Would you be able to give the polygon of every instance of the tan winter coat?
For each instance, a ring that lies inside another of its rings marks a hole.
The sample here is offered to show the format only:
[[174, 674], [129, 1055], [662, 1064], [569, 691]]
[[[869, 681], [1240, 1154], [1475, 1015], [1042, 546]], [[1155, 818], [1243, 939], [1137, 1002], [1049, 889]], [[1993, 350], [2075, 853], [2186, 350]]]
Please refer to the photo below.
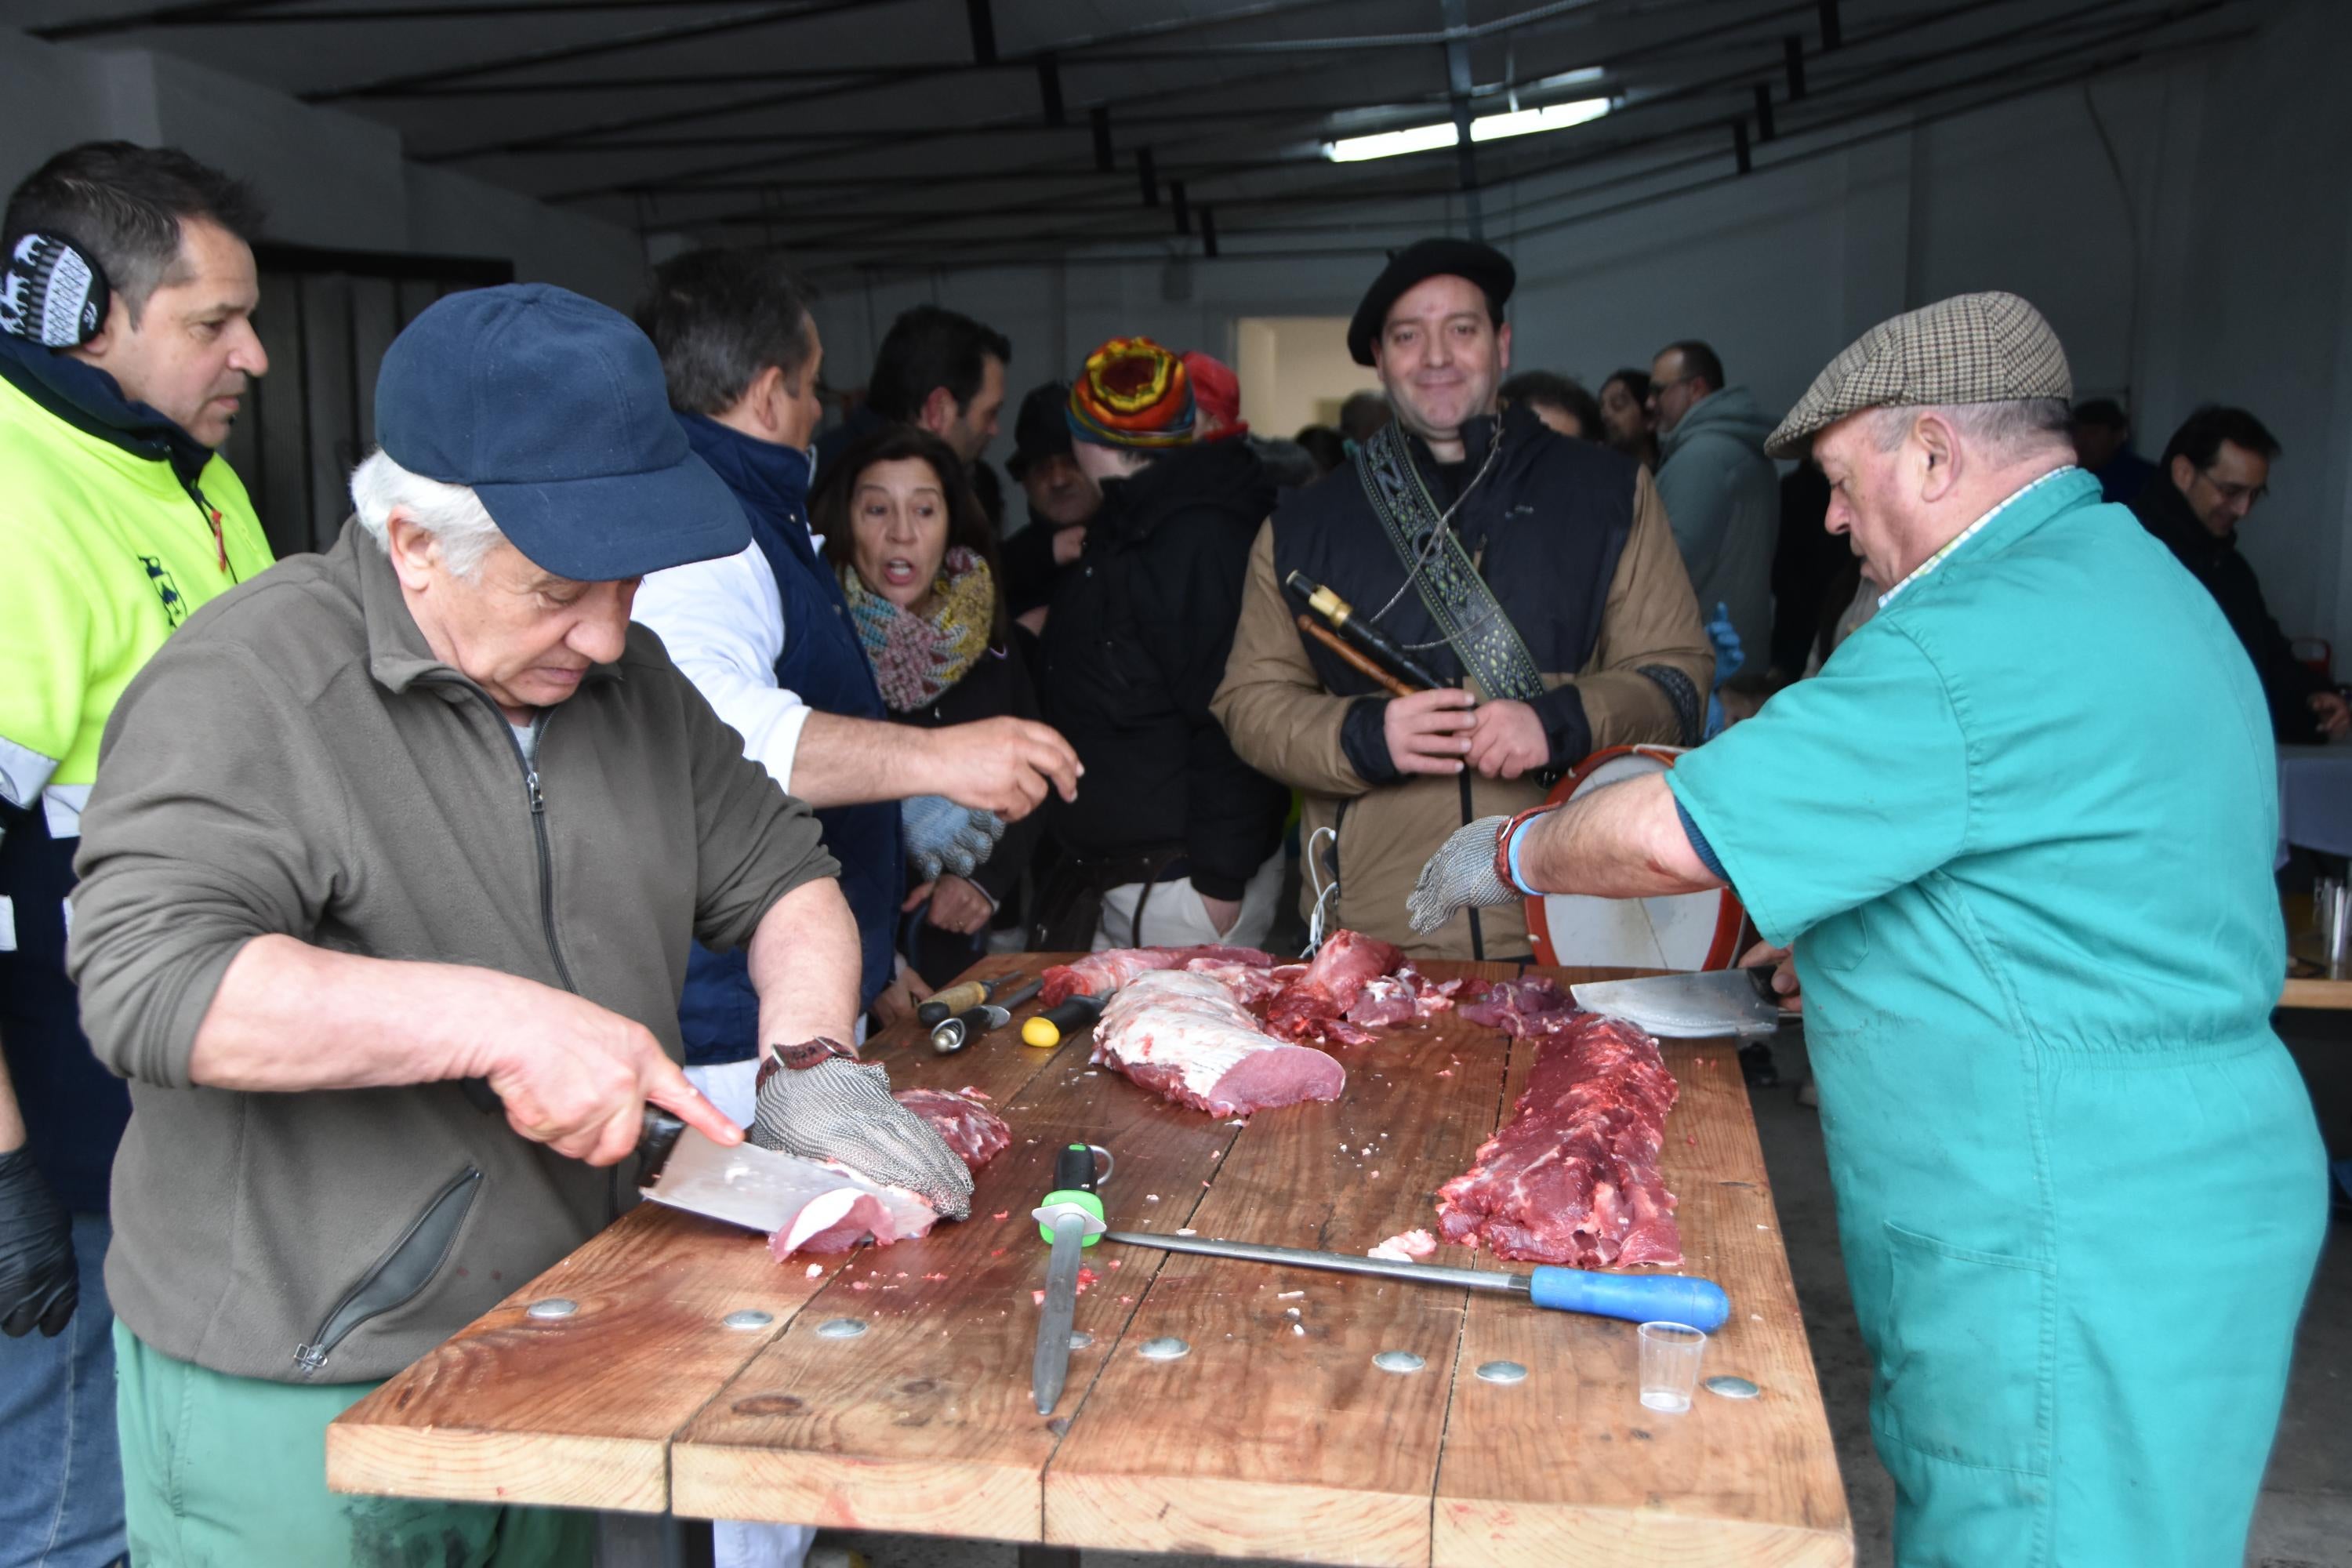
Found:
[[[1543, 800], [1546, 791], [1534, 778], [1491, 779], [1468, 773], [1467, 804], [1462, 777], [1421, 775], [1373, 787], [1352, 767], [1339, 740], [1342, 721], [1359, 697], [1334, 695], [1324, 687], [1310, 661], [1274, 566], [1280, 512], [1258, 531], [1233, 651], [1213, 708], [1243, 761], [1305, 794], [1300, 833], [1310, 868], [1328, 874], [1332, 847], [1314, 837], [1323, 828], [1336, 829], [1339, 889], [1326, 912], [1326, 929], [1346, 926], [1396, 943], [1416, 957], [1473, 958], [1470, 917], [1462, 914], [1425, 937], [1409, 927], [1405, 900], [1425, 859], [1458, 827], [1483, 816], [1514, 814]], [[1639, 669], [1664, 666], [1685, 673], [1703, 705], [1712, 679], [1713, 659], [1688, 578], [1650, 476], [1636, 476], [1632, 526], [1617, 560], [1591, 656], [1579, 670], [1542, 673], [1547, 689], [1573, 682], [1580, 691], [1594, 751], [1626, 743], [1684, 743], [1683, 721], [1664, 687]], [[1523, 913], [1517, 906], [1480, 913], [1481, 947], [1488, 959], [1528, 956], [1531, 951]], [[1391, 550], [1364, 502], [1365, 549]], [[1311, 914], [1316, 878], [1307, 877], [1301, 904]], [[1344, 468], [1324, 482], [1353, 485], [1354, 475]]]

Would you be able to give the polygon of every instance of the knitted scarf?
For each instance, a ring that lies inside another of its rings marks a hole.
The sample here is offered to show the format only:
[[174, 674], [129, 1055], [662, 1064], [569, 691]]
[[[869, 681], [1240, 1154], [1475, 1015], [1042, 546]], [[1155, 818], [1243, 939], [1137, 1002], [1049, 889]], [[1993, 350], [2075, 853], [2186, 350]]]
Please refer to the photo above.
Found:
[[854, 626], [887, 706], [894, 712], [912, 712], [929, 704], [957, 684], [988, 647], [994, 612], [995, 588], [988, 564], [973, 551], [957, 546], [947, 551], [928, 614], [918, 615], [899, 607], [871, 590], [848, 563], [839, 566], [838, 573]]

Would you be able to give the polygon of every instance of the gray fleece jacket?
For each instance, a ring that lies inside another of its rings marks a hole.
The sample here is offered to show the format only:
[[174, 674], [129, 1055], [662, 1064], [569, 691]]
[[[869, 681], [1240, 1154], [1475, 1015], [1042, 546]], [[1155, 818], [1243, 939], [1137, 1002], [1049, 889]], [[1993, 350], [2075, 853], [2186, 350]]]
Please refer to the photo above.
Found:
[[272, 932], [358, 954], [485, 966], [576, 992], [646, 1026], [679, 1058], [677, 1010], [691, 937], [720, 950], [740, 945], [786, 891], [835, 871], [809, 811], [780, 792], [642, 626], [631, 626], [625, 653], [541, 719], [534, 771], [490, 697], [430, 654], [380, 546], [350, 523], [332, 552], [285, 562], [199, 610], [129, 687], [111, 716], [83, 829], [69, 955], [88, 1034], [102, 1063], [131, 1079], [133, 1114], [114, 1170], [107, 1290], [122, 1322], [156, 1351], [224, 1373], [283, 1382], [376, 1380], [399, 1370], [587, 1238], [613, 1215], [617, 1179], [525, 1141], [452, 1083], [285, 1094], [243, 1093], [190, 1085], [194, 1035], [230, 961], [248, 939]]
[[1770, 569], [1779, 530], [1779, 470], [1761, 445], [1777, 422], [1760, 411], [1748, 388], [1735, 386], [1710, 395], [1693, 405], [1675, 428], [1659, 436], [1661, 462], [1655, 483], [1694, 588], [1703, 622], [1714, 620], [1718, 604], [1727, 605], [1743, 646], [1744, 659], [1737, 672], [1717, 668], [1717, 683], [1736, 673], [1760, 677], [1769, 662], [1772, 612]]

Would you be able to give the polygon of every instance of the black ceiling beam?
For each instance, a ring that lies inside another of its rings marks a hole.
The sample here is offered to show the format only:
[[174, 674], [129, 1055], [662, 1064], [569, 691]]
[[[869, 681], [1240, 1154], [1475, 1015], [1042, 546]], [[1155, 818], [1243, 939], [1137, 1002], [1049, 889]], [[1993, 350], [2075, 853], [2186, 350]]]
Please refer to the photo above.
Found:
[[542, 16], [552, 14], [584, 14], [673, 9], [674, 5], [656, 0], [480, 0], [463, 3], [449, 2], [399, 5], [351, 6], [304, 12], [254, 11], [169, 24], [178, 27], [287, 26], [329, 23], [384, 23], [425, 20], [488, 19], [516, 16]]
[[985, 65], [995, 63], [998, 58], [992, 0], [966, 0], [973, 63]]
[[749, 13], [640, 30], [611, 37], [546, 47], [392, 77], [340, 88], [310, 90], [297, 95], [300, 101], [318, 105], [370, 97], [384, 92], [473, 78], [506, 70], [548, 66], [761, 27], [787, 25], [860, 7], [867, 0], [792, 0], [787, 4], [766, 5]]
[[1203, 205], [1199, 214], [1201, 237], [1203, 254], [1206, 258], [1214, 258], [1219, 256], [1219, 244], [1213, 207]]
[[1037, 68], [1045, 122], [1048, 127], [1060, 128], [1067, 123], [1061, 80], [1056, 58], [1049, 53], [1039, 59]]
[[[1018, 205], [997, 204], [947, 212], [933, 209], [866, 214], [865, 222], [813, 235], [801, 230], [798, 244], [815, 247], [872, 236], [902, 233], [909, 224], [926, 224], [934, 229], [951, 224], [1032, 215], [1069, 215], [1076, 209], [1068, 197]], [[1817, 104], [1850, 88], [1883, 83], [1889, 76], [2005, 47], [2023, 37], [2063, 31], [2066, 25], [2113, 9], [2128, 0], [2093, 0], [2088, 4], [2039, 26], [1927, 51], [1900, 59], [1858, 65], [1844, 82], [1815, 95]], [[1287, 192], [1261, 199], [1226, 199], [1223, 205], [1349, 205], [1454, 194], [1445, 184], [1404, 192], [1370, 164], [1353, 165], [1349, 189]], [[1722, 121], [1691, 121], [1489, 179], [1490, 189], [1568, 172], [1709, 131]], [[1916, 90], [1901, 89], [1800, 129], [1807, 134], [1900, 109], [1921, 95]], [[2158, 26], [2207, 13], [2230, 0], [2209, 0], [2163, 16]], [[1908, 24], [1893, 24], [1871, 35], [1871, 43], [1927, 24], [1916, 16]], [[1135, 209], [1120, 202], [1089, 208], [1118, 223]], [[1071, 237], [1074, 243], [1151, 237], [1149, 231]], [[1569, 199], [1623, 180], [1610, 180], [1590, 188], [1536, 198], [1545, 204]], [[1675, 166], [1685, 166], [1720, 159], [1720, 142], [1710, 142], [1710, 149]], [[2020, 66], [2010, 61], [1959, 85], [1972, 85]], [[1025, 228], [1018, 237], [992, 243], [1016, 243], [1045, 237]], [[2068, 53], [2068, 45], [2024, 64], [2042, 64]], [[730, 225], [740, 219], [721, 217], [703, 220], [709, 225]], [[1624, 180], [1648, 177], [1639, 171]]]
[[[2006, 62], [1963, 83], [1948, 84], [1936, 95], [2004, 79], [2017, 84], [1990, 96], [1911, 115], [1839, 141], [1806, 148], [1773, 161], [1764, 172], [1804, 164], [1918, 129], [2166, 56], [2251, 36], [2251, 26], [2223, 35], [2186, 39], [2168, 47], [2139, 47], [2095, 60], [2078, 71], [2017, 82], [2021, 62]], [[809, 268], [815, 274], [968, 270], [1030, 265], [1129, 266], [1149, 257], [1051, 254], [973, 256], [988, 241], [960, 245], [958, 253], [971, 259], [942, 263], [929, 248], [902, 250], [908, 260], [896, 263], [887, 256], [817, 263]], [[1727, 184], [1743, 177], [1735, 171], [1515, 229], [1514, 244]], [[1244, 251], [1245, 258], [1270, 260], [1340, 259], [1388, 256], [1389, 246], [1370, 244]], [[1805, 128], [1807, 133], [1833, 129], [1853, 121], [1895, 113], [1920, 95], [1908, 94], [1875, 101], [1864, 110]], [[2228, 7], [2232, 0], [2209, 0], [2173, 11], [2139, 31], [2145, 34]], [[1103, 235], [1026, 235], [1006, 238], [1005, 244], [1066, 238], [1076, 243], [1102, 243]], [[2063, 59], [2072, 49], [2055, 50], [2024, 66]], [[1643, 179], [1664, 171], [1650, 168], [1619, 179]], [[1720, 154], [1710, 151], [1692, 162], [1713, 162]]]
[[[1748, 14], [1710, 32], [1695, 34], [1685, 30], [1662, 36], [1648, 44], [1616, 52], [1617, 60], [1629, 61], [1675, 53], [1696, 42], [1708, 42], [1811, 8], [1814, 0], [1790, 0], [1765, 12]], [[563, 191], [542, 198], [568, 202], [649, 188], [690, 189], [688, 182], [714, 176], [721, 177], [769, 168], [777, 161], [772, 158], [751, 158], [676, 172], [665, 177], [670, 183], [656, 187], [642, 180]], [[829, 137], [824, 143], [833, 151], [850, 154], [884, 150], [940, 136], [971, 134], [971, 127], [958, 127], [936, 132], [898, 133], [870, 139], [865, 145], [845, 147]], [[1286, 80], [1294, 73], [1278, 67], [1252, 76], [1226, 79], [1216, 86], [1228, 90], [1255, 82]], [[540, 139], [542, 144], [527, 147], [512, 143], [497, 150], [511, 153], [522, 152], [568, 152], [568, 136]], [[1129, 97], [1128, 103], [1196, 94], [1199, 89], [1189, 87]], [[988, 130], [1026, 128], [1029, 123], [1024, 118], [992, 122]], [[741, 109], [758, 103], [793, 102], [793, 95], [777, 95], [772, 99], [744, 101], [732, 107]], [[1098, 130], [1097, 147], [1098, 166], [1108, 169], [1111, 164], [1101, 161], [1104, 135]], [[463, 154], [419, 154], [419, 161], [430, 162]], [[614, 144], [602, 142], [578, 151], [609, 151]], [[1333, 0], [1301, 0], [1305, 5], [1328, 4]], [[1979, 0], [1979, 4], [2010, 3], [2006, 0]], [[1950, 15], [1978, 8], [1966, 5]], [[700, 118], [699, 110], [684, 118]]]
[[368, 95], [378, 100], [430, 100], [498, 97], [558, 96], [571, 94], [603, 96], [631, 90], [668, 90], [801, 82], [830, 83], [854, 78], [1027, 70], [1026, 60], [998, 61], [985, 67], [970, 61], [940, 60], [810, 67], [782, 67], [724, 72], [692, 72], [516, 82], [464, 82], [380, 90]]
[[1788, 98], [1792, 103], [1803, 99], [1806, 92], [1806, 79], [1802, 37], [1791, 34], [1783, 40], [1784, 67], [1788, 81]]
[[1099, 173], [1109, 174], [1116, 168], [1108, 110], [1107, 106], [1095, 106], [1088, 110], [1096, 170]]
[[1749, 134], [1746, 119], [1735, 119], [1730, 124], [1733, 132], [1736, 170], [1742, 174], [1751, 173], [1752, 163]]
[[1142, 203], [1146, 207], [1158, 207], [1160, 204], [1160, 190], [1157, 179], [1152, 148], [1147, 145], [1135, 149], [1135, 160]]
[[[1740, 67], [1711, 79], [1640, 99], [1610, 117], [1610, 123], [1622, 124], [1633, 114], [1649, 115], [1674, 105], [1706, 98], [1752, 79], [1753, 67]], [[1864, 47], [1973, 12], [2019, 3], [2023, 0], [1971, 0], [1968, 3], [1934, 14], [1919, 14], [1875, 31], [1859, 44]], [[1883, 79], [1887, 73], [1911, 70], [1951, 57], [1951, 48], [1923, 53], [1895, 61], [1874, 61], [1856, 66], [1853, 81]], [[1259, 173], [1320, 165], [1320, 160], [1271, 159], [1212, 168], [1187, 168], [1187, 175], [1195, 179], [1217, 177], [1227, 172]], [[925, 211], [887, 210], [863, 216], [897, 221], [945, 221], [961, 215], [944, 214], [934, 207]], [[622, 190], [655, 189], [672, 195], [690, 195], [702, 187], [688, 184], [620, 186], [599, 194], [617, 194]], [[1589, 153], [1540, 165], [1547, 172], [1579, 166], [1590, 161]], [[1067, 197], [1034, 205], [1025, 210], [1039, 212], [1068, 211]], [[1996, 46], [2013, 35], [1956, 47], [1961, 51]], [[837, 204], [829, 204], [822, 214], [793, 215], [822, 218], [845, 216]], [[2106, 10], [2127, 0], [2093, 0], [2090, 11]], [[1514, 172], [1488, 184], [1511, 184], [1529, 176]], [[987, 209], [968, 209], [968, 213], [1024, 210], [992, 203]], [[1371, 164], [1363, 164], [1367, 184], [1381, 177]], [[952, 132], [960, 137], [979, 133], [982, 128], [963, 127]], [[1223, 118], [1212, 110], [1207, 117], [1213, 121]], [[732, 218], [719, 217], [706, 222], [731, 222]], [[1407, 155], [1425, 160], [1433, 154]]]
[[1175, 231], [1180, 235], [1189, 235], [1193, 231], [1185, 183], [1180, 179], [1170, 179], [1168, 184]]
[[1476, 241], [1484, 239], [1484, 226], [1480, 202], [1478, 163], [1472, 132], [1471, 99], [1474, 83], [1471, 70], [1467, 0], [1441, 0], [1442, 13], [1447, 25], [1444, 48], [1450, 98], [1449, 107], [1454, 130], [1457, 173], [1464, 200], [1468, 237]]
[[172, 5], [141, 11], [25, 29], [31, 37], [48, 42], [60, 42], [157, 27], [198, 26], [234, 20], [247, 13], [257, 13], [297, 3], [299, 0], [213, 0], [209, 3]]
[[1834, 51], [1842, 46], [1843, 35], [1839, 0], [1820, 0], [1819, 14], [1822, 49], [1824, 53]]
[[1761, 142], [1769, 142], [1774, 139], [1775, 132], [1774, 108], [1769, 83], [1759, 82], [1754, 85], [1754, 102], [1758, 140]]
[[[536, 155], [576, 157], [592, 154], [714, 148], [832, 146], [858, 132], [824, 130], [730, 132], [669, 137], [616, 138], [588, 146], [535, 149]], [[1238, 126], [1320, 118], [1360, 106], [1353, 102], [1280, 102], [1268, 98], [1253, 106], [1121, 114], [1126, 126]], [[1037, 135], [1059, 129], [1025, 115], [924, 131], [921, 134], [971, 137]], [[687, 188], [666, 183], [632, 182], [613, 187], [614, 193]], [[1089, 110], [1089, 121], [1100, 114], [1107, 132], [1109, 118], [1107, 105]], [[1114, 165], [1106, 151], [1097, 168], [1106, 172]], [[1431, 104], [1431, 114], [1445, 113], [1444, 104]]]
[[[383, 99], [431, 99], [498, 96], [536, 96], [776, 84], [803, 80], [835, 81], [846, 77], [905, 72], [908, 79], [957, 73], [1028, 69], [1049, 56], [1057, 58], [1065, 44], [1036, 54], [986, 62], [957, 59], [896, 62], [889, 66], [775, 67], [759, 69], [567, 79], [550, 81], [499, 82], [468, 81], [372, 90], [368, 96]], [[1745, 16], [1706, 36], [1710, 42], [1748, 26], [1764, 25], [1782, 14], [1812, 10], [1817, 0], [1795, 0], [1766, 13]], [[1690, 41], [1689, 35], [1676, 33], [1612, 57], [1625, 61], [1671, 50]], [[1095, 53], [1076, 64], [1122, 64], [1129, 58], [1113, 53]], [[1507, 82], [1486, 90], [1488, 94], [1508, 90]], [[894, 85], [886, 79], [874, 85]]]
[[[902, 209], [867, 210], [845, 228], [838, 202], [803, 214], [785, 215], [785, 222], [814, 225], [823, 232], [813, 240], [804, 226], [794, 231], [803, 243], [832, 244], [894, 234], [911, 222], [933, 225], [985, 220], [990, 213], [1067, 216], [1074, 204], [1068, 196], [1020, 205], [992, 201], [989, 207], [942, 213], [936, 205], [911, 212]], [[1999, 46], [2017, 35], [2008, 34], [1886, 61], [1857, 59], [1832, 91], [1916, 68], [1958, 53]], [[1633, 146], [1689, 133], [1689, 121], [1653, 137], [1632, 142], [1613, 142], [1559, 159], [1523, 165], [1487, 184], [1499, 187], [1588, 165]], [[1654, 112], [1675, 102], [1698, 99], [1753, 79], [1752, 65], [1713, 79], [1642, 99], [1610, 120], [1620, 125], [1635, 110]], [[1856, 43], [1864, 47], [1909, 33], [1926, 30], [1963, 15], [2023, 0], [1974, 0], [1934, 15], [1919, 15], [1885, 26]], [[1186, 171], [1204, 178], [1300, 166], [1297, 160], [1260, 160], [1220, 168]], [[1395, 174], [1365, 163], [1355, 180], [1362, 184], [1379, 182], [1379, 190], [1360, 199], [1373, 200], [1395, 189]], [[687, 226], [723, 226], [740, 222], [732, 214], [687, 221]], [[2083, 15], [2123, 4], [2126, 0], [2096, 0]], [[1117, 203], [1110, 206], [1087, 205], [1100, 212], [1136, 211], [1130, 205]], [[691, 197], [696, 186], [667, 187], [671, 194]], [[1228, 205], [1253, 205], [1256, 203], [1236, 196]], [[1299, 198], [1286, 195], [1268, 199], [1277, 205]], [[770, 160], [752, 160], [741, 167], [764, 166]], [[1184, 89], [1168, 89], [1152, 97], [1176, 96]], [[777, 216], [762, 208], [761, 220], [772, 222]], [[1277, 71], [1264, 73], [1265, 79], [1286, 74]], [[979, 184], [989, 177], [977, 174], [970, 183]], [[2047, 33], [2050, 24], [2031, 29]]]
[[[416, 154], [419, 162], [441, 163], [541, 150], [596, 137], [802, 102], [808, 94], [790, 91], [547, 132], [513, 141], [446, 149]], [[1342, 0], [1254, 0], [1253, 4], [1205, 16], [1159, 21], [1088, 38], [1056, 41], [1050, 51], [1066, 55], [1072, 51], [1224, 22], [1338, 4]], [[865, 87], [886, 87], [974, 68], [968, 64], [919, 68], [892, 73], [877, 70]], [[520, 58], [494, 65], [462, 68], [463, 75], [544, 62]], [[447, 72], [426, 72], [394, 80], [401, 86], [447, 77]], [[803, 0], [805, 5], [856, 5], [866, 0]], [[1033, 65], [1041, 49], [998, 64]]]
[[[643, 181], [625, 181], [541, 195], [541, 199], [562, 204], [656, 188], [691, 192], [691, 181], [765, 171], [777, 161], [771, 155], [686, 170], [670, 176], [674, 184], [655, 188]], [[1023, 113], [977, 126], [940, 127], [892, 132], [835, 147], [838, 155], [852, 156], [940, 140], [966, 138], [973, 134], [1016, 131], [1035, 132], [1034, 120]], [[1121, 101], [1128, 105], [1140, 105], [1198, 94], [1198, 88], [1189, 85], [1128, 94]], [[1260, 82], [1274, 83], [1293, 74], [1278, 68], [1249, 76], [1230, 78], [1218, 85], [1228, 89]], [[608, 150], [600, 145], [573, 150], [592, 153]]]

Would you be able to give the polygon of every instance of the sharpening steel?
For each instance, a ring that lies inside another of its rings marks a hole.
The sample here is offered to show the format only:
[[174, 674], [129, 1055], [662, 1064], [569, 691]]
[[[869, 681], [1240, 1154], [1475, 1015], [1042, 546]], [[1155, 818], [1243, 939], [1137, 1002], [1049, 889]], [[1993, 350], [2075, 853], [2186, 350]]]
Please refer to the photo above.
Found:
[[1184, 1253], [1525, 1296], [1537, 1306], [1643, 1322], [1670, 1321], [1712, 1331], [1728, 1319], [1729, 1304], [1725, 1291], [1712, 1281], [1689, 1277], [1603, 1273], [1542, 1265], [1527, 1274], [1385, 1260], [1366, 1257], [1210, 1238], [1175, 1237], [1162, 1234], [1106, 1231], [1105, 1240]]

